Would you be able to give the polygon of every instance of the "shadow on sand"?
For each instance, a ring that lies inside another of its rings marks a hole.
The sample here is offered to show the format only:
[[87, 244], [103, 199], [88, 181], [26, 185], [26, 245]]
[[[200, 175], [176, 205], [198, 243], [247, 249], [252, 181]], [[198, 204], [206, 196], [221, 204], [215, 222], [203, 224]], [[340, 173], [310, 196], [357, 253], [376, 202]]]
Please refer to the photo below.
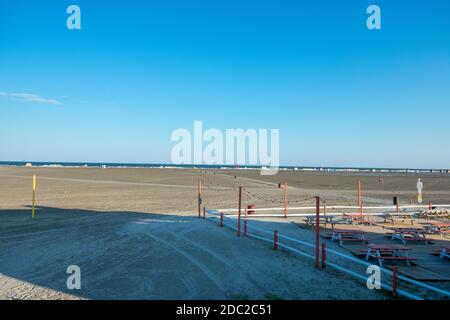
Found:
[[[286, 261], [290, 255], [282, 252], [274, 254], [270, 244], [256, 240], [237, 239], [235, 232], [227, 228], [220, 229], [214, 222], [191, 216], [167, 214], [153, 214], [138, 212], [100, 211], [38, 207], [36, 218], [32, 219], [30, 209], [16, 210], [0, 210], [0, 273], [4, 275], [24, 282], [82, 298], [93, 299], [212, 299], [263, 298], [272, 293], [264, 289], [280, 282], [275, 274], [273, 283], [264, 278], [274, 268], [284, 269]], [[269, 230], [276, 230], [312, 242], [314, 233], [282, 220], [249, 222]], [[314, 273], [313, 261], [299, 257], [294, 257], [303, 261], [302, 274], [298, 274], [298, 269], [292, 269], [292, 277], [304, 281], [320, 276], [325, 280], [331, 276], [348, 281], [354, 280], [336, 271], [328, 270], [322, 274]], [[66, 271], [72, 264], [81, 268], [81, 290], [68, 290], [66, 282], [69, 276]], [[235, 287], [237, 293], [242, 288], [251, 288], [262, 295], [230, 296], [228, 285]], [[325, 293], [306, 293], [302, 290], [303, 295], [287, 294], [288, 298], [322, 299], [328, 297]], [[356, 299], [375, 298], [372, 293], [363, 296], [355, 290], [355, 296], [341, 296]], [[277, 293], [290, 290], [290, 285], [281, 283], [279, 288], [272, 289]], [[23, 298], [36, 297], [27, 295], [27, 289], [23, 288], [23, 294], [17, 294]], [[365, 285], [355, 280], [355, 286], [363, 289]], [[335, 244], [327, 243], [328, 247], [343, 250]], [[242, 273], [241, 278], [235, 273]], [[14, 290], [21, 291], [20, 286]]]

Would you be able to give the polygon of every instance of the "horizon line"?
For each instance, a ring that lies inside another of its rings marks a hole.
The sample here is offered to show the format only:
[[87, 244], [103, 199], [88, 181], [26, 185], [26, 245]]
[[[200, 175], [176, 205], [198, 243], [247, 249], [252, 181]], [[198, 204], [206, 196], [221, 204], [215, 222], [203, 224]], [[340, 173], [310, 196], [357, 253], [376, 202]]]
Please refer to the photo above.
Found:
[[[10, 161], [0, 160], [0, 166], [19, 164], [25, 165], [28, 163], [39, 165], [77, 165], [81, 166], [90, 165], [109, 165], [118, 166], [122, 165], [129, 166], [167, 166], [181, 167], [216, 168], [220, 167], [233, 168], [237, 169], [242, 168], [260, 169], [269, 167], [262, 165], [240, 164], [196, 164], [192, 163], [188, 164], [178, 164], [163, 162], [159, 163], [133, 162], [94, 162], [90, 161], [86, 162], [82, 161], [27, 161], [23, 160], [19, 161]], [[287, 169], [308, 169], [341, 170], [375, 170], [410, 171], [437, 171], [445, 173], [445, 172], [450, 173], [450, 168], [432, 168], [394, 167], [372, 166], [324, 166], [318, 165], [314, 166], [310, 165], [280, 165], [276, 168]]]

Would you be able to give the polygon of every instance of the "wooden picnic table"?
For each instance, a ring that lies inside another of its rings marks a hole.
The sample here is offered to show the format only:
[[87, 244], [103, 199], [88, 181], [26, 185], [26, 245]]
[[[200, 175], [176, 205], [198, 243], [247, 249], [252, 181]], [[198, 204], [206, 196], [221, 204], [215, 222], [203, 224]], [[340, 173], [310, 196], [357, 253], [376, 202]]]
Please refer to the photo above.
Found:
[[369, 241], [365, 239], [365, 236], [366, 232], [361, 230], [350, 230], [338, 229], [334, 229], [333, 228], [332, 233], [331, 241], [338, 240], [340, 245], [343, 245], [344, 240], [345, 241], [358, 242], [362, 242], [364, 243]]
[[353, 214], [349, 214], [343, 213], [345, 219], [348, 224], [357, 225], [361, 225], [359, 224], [366, 225], [372, 225], [373, 223], [370, 215]]
[[389, 221], [394, 225], [396, 220], [401, 220], [403, 224], [406, 221], [408, 221], [412, 224], [410, 225], [414, 225], [415, 220], [412, 213], [398, 213], [386, 212], [383, 217], [384, 217], [384, 222], [385, 224], [388, 220]]
[[422, 228], [406, 228], [394, 227], [390, 227], [386, 229], [388, 229], [393, 231], [393, 233], [389, 236], [391, 236], [391, 240], [397, 239], [401, 241], [405, 246], [407, 242], [408, 241], [424, 241], [426, 245], [427, 243], [427, 239], [425, 235], [425, 230]]
[[[327, 224], [330, 224], [334, 230], [334, 220], [332, 220], [336, 217], [332, 215], [321, 215], [319, 218], [319, 224], [323, 224], [326, 228]], [[316, 224], [316, 217], [314, 216], [307, 216], [306, 219], [306, 225], [314, 227]]]
[[376, 259], [382, 268], [384, 260], [400, 261], [404, 261], [408, 266], [412, 265], [410, 263], [411, 260], [416, 260], [416, 258], [412, 258], [408, 256], [408, 251], [412, 249], [402, 245], [391, 245], [369, 244], [364, 245], [369, 248], [368, 249], [365, 260], [372, 258]]
[[426, 225], [424, 227], [427, 233], [432, 234], [438, 234], [446, 236], [449, 232], [450, 227], [450, 223], [441, 223], [438, 222], [434, 223], [429, 223]]

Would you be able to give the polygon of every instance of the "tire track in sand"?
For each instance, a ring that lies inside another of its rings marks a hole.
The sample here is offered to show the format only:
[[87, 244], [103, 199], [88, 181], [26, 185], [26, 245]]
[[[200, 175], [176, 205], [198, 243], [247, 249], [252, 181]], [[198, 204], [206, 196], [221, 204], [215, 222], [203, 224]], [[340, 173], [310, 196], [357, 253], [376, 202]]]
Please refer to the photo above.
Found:
[[237, 267], [233, 264], [229, 262], [229, 260], [206, 247], [197, 243], [190, 239], [184, 236], [179, 233], [171, 232], [173, 231], [168, 231], [168, 233], [175, 237], [178, 241], [183, 241], [189, 244], [202, 252], [207, 254], [215, 259], [227, 267], [230, 268], [234, 275], [242, 276], [243, 280], [250, 282], [254, 287], [261, 291], [268, 291], [264, 287], [259, 284], [251, 275], [250, 273]]
[[223, 292], [226, 290], [220, 278], [213, 272], [208, 267], [193, 256], [181, 248], [172, 244], [172, 243], [161, 238], [153, 234], [145, 234], [154, 240], [164, 245], [165, 246], [170, 248], [174, 251], [183, 256], [209, 278], [214, 285], [216, 286]]

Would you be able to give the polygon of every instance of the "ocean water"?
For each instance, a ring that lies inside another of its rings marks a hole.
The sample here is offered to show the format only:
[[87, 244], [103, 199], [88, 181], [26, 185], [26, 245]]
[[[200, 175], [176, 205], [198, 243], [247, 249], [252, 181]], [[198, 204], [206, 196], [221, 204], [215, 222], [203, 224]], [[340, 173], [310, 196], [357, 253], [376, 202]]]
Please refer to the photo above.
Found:
[[[35, 167], [70, 167], [107, 168], [181, 168], [192, 169], [249, 169], [258, 170], [262, 168], [261, 166], [249, 165], [242, 165], [238, 166], [232, 165], [208, 165], [186, 164], [179, 164], [157, 163], [152, 164], [144, 163], [112, 163], [74, 162], [38, 162], [16, 161], [0, 161], [0, 166], [12, 166], [17, 167], [26, 166], [29, 162]], [[423, 168], [419, 169], [415, 168], [380, 168], [358, 167], [325, 167], [303, 166], [280, 166], [278, 170], [295, 170], [310, 171], [333, 172], [357, 172], [402, 173], [429, 173], [448, 174], [450, 173], [450, 169], [433, 169]]]
[[[112, 163], [104, 162], [100, 163], [92, 162], [42, 162], [20, 161], [0, 161], [0, 166], [25, 166], [29, 163], [34, 167], [85, 167], [100, 168], [104, 167], [109, 168], [185, 168], [189, 169], [200, 168], [210, 169], [231, 168], [240, 168], [239, 166], [223, 165], [209, 165], [179, 164], [156, 163], [152, 164], [146, 163]], [[242, 168], [253, 169], [260, 169], [260, 166], [253, 166], [249, 165], [247, 166], [242, 166]]]

